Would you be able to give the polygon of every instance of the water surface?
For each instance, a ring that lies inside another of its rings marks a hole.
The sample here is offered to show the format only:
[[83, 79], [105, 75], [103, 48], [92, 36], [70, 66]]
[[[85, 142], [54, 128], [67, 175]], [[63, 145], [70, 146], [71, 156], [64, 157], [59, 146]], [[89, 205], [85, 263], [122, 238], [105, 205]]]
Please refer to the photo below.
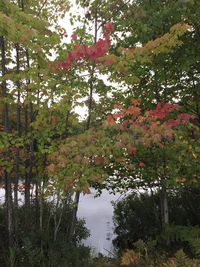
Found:
[[91, 194], [81, 195], [80, 200], [78, 211], [78, 218], [84, 218], [86, 222], [86, 226], [90, 232], [90, 237], [86, 240], [85, 240], [84, 244], [89, 246], [93, 248], [96, 253], [101, 253], [107, 255], [113, 252], [112, 240], [114, 239], [114, 234], [113, 230], [114, 226], [112, 216], [113, 218], [113, 207], [110, 201], [116, 201], [120, 198], [120, 194], [110, 195], [107, 190], [103, 190], [103, 191], [100, 197], [95, 197], [95, 190], [91, 189]]

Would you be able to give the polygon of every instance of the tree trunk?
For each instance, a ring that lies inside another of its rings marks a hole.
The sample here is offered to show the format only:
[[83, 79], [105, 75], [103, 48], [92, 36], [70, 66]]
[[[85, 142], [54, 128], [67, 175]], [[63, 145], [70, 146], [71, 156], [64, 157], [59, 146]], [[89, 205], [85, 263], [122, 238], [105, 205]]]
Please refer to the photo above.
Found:
[[42, 256], [43, 254], [43, 235], [42, 237], [43, 233], [43, 183], [40, 183], [40, 189], [39, 204], [39, 221], [40, 237], [40, 252]]
[[162, 228], [164, 231], [169, 224], [169, 215], [168, 202], [167, 191], [165, 187], [163, 187], [161, 191], [161, 200], [162, 204], [161, 202], [162, 212]]
[[[32, 151], [33, 144], [31, 139], [30, 145], [27, 148], [27, 158], [25, 162], [25, 168], [26, 166], [25, 175], [25, 206], [26, 212], [25, 212], [26, 219], [26, 223], [27, 227], [29, 223], [30, 205], [30, 178], [32, 175], [33, 158]], [[28, 130], [28, 122], [29, 120], [31, 124], [32, 120], [32, 105], [30, 102], [30, 119], [28, 120], [28, 104], [26, 108], [25, 121], [25, 128], [27, 132]], [[27, 67], [29, 70], [30, 66], [30, 62], [29, 53], [27, 49], [26, 50], [26, 59]], [[27, 86], [30, 84], [30, 79], [26, 80]], [[23, 0], [21, 4], [22, 6], [23, 4]], [[27, 91], [27, 97], [29, 96]]]
[[72, 216], [70, 228], [69, 233], [69, 240], [73, 240], [72, 239], [75, 233], [75, 229], [77, 218], [78, 206], [80, 197], [80, 193], [78, 190], [75, 194], [75, 197], [73, 203], [74, 201], [74, 206], [72, 212]]
[[[96, 65], [94, 63], [91, 70], [90, 71], [89, 90], [88, 107], [88, 116], [86, 126], [86, 130], [89, 130], [91, 124], [91, 120], [92, 106], [93, 97], [94, 85], [94, 74]], [[75, 195], [74, 203], [74, 207], [72, 213], [72, 218], [70, 230], [69, 238], [70, 240], [73, 236], [75, 232], [75, 224], [76, 226], [78, 208], [80, 196], [80, 191], [77, 191]], [[94, 43], [98, 42], [97, 41], [97, 33], [98, 29], [97, 24], [97, 12], [96, 10], [95, 24]]]
[[[17, 148], [16, 151], [16, 172], [14, 184], [14, 204], [15, 208], [18, 208], [18, 183], [20, 174], [19, 171], [20, 158], [19, 157], [19, 148]], [[20, 82], [19, 80], [16, 82], [17, 86], [17, 133], [20, 138], [21, 135], [21, 111], [20, 94]], [[16, 70], [16, 74], [19, 74], [20, 70], [20, 62], [19, 49], [19, 44], [16, 44], [16, 68], [17, 66]]]
[[160, 193], [161, 193], [161, 210], [162, 232], [163, 240], [166, 246], [167, 245], [168, 247], [169, 243], [169, 238], [167, 234], [167, 230], [169, 225], [169, 215], [168, 200], [168, 196], [167, 191], [165, 186], [163, 186]]
[[12, 195], [11, 180], [9, 175], [6, 171], [5, 174], [5, 179], [6, 201], [6, 205], [7, 223], [8, 237], [8, 241], [9, 247], [13, 247], [14, 243], [14, 237], [13, 220], [13, 206]]
[[[5, 197], [6, 207], [7, 221], [8, 239], [9, 247], [12, 247], [14, 243], [14, 239], [13, 222], [13, 210], [12, 193], [11, 176], [5, 171]], [[6, 55], [5, 44], [5, 40], [3, 36], [0, 37], [1, 55], [1, 64], [2, 78], [6, 73]], [[8, 104], [9, 103], [5, 102], [3, 108], [3, 122], [4, 130], [9, 133], [9, 123], [8, 108]], [[2, 94], [3, 98], [7, 98], [7, 85], [5, 80], [3, 80], [2, 83]], [[7, 151], [7, 156], [9, 156]]]

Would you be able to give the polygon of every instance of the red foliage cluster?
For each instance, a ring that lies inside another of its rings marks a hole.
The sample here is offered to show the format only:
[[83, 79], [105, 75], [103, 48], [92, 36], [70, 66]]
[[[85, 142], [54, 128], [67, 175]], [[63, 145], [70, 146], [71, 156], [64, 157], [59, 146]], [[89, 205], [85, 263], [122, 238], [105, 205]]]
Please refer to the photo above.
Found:
[[178, 124], [183, 124], [183, 125], [187, 123], [190, 118], [191, 120], [192, 116], [192, 115], [185, 113], [181, 113], [180, 115], [179, 113], [177, 120], [176, 120]]
[[140, 106], [140, 100], [135, 99], [131, 101], [133, 103], [127, 108], [125, 108], [121, 105], [115, 105], [115, 108], [119, 109], [118, 110], [118, 112], [108, 116], [107, 119], [109, 125], [111, 125], [115, 123], [118, 119], [121, 119], [120, 124], [125, 127], [132, 125], [138, 125], [142, 126], [144, 130], [148, 130], [151, 128], [155, 128], [159, 125], [173, 127], [177, 126], [181, 124], [186, 124], [192, 117], [192, 115], [185, 113], [181, 113], [176, 116], [176, 119], [172, 119], [168, 118], [169, 114], [174, 111], [178, 111], [180, 109], [179, 105], [175, 104], [165, 103], [157, 103], [156, 108], [148, 111], [143, 115], [142, 114]]
[[[110, 38], [110, 34], [114, 29], [114, 27], [112, 23], [107, 23], [106, 25], [105, 23], [103, 30], [104, 36], [103, 40], [101, 37], [94, 45], [89, 46], [80, 44], [76, 44], [72, 47], [72, 51], [67, 54], [66, 59], [65, 61], [60, 64], [60, 68], [65, 70], [69, 68], [75, 61], [82, 60], [88, 60], [95, 61], [97, 64], [99, 58], [105, 56], [109, 49], [111, 44]], [[72, 36], [72, 40], [77, 40], [77, 36], [78, 35], [74, 34]]]
[[114, 31], [114, 25], [110, 22], [105, 24], [103, 29], [104, 35], [106, 39], [110, 39], [109, 38], [110, 33]]
[[[174, 134], [174, 127], [185, 124], [191, 119], [192, 115], [184, 113], [177, 114], [176, 112], [174, 115], [175, 119], [171, 119], [171, 113], [179, 110], [179, 106], [176, 104], [162, 103], [158, 103], [154, 109], [148, 111], [143, 114], [140, 105], [140, 101], [134, 99], [131, 104], [127, 109], [119, 104], [116, 108], [119, 110], [106, 118], [109, 125], [114, 125], [112, 124], [118, 125], [121, 131], [127, 131], [132, 130], [132, 127], [139, 127], [141, 135], [141, 139], [143, 142], [147, 141], [147, 143], [152, 143], [150, 142], [157, 143], [162, 148], [162, 140], [165, 139], [169, 140], [173, 138]], [[134, 154], [133, 149], [127, 148], [128, 154]]]
[[153, 119], [162, 119], [166, 118], [169, 113], [175, 110], [179, 110], [179, 106], [176, 104], [171, 104], [167, 103], [161, 104], [163, 103], [158, 103], [155, 109], [153, 110], [147, 111], [147, 113], [146, 114], [150, 116]]
[[[136, 166], [140, 168], [145, 168], [145, 163], [138, 158], [138, 150], [142, 143], [146, 148], [152, 144], [156, 144], [160, 149], [163, 149], [166, 141], [170, 141], [173, 140], [174, 134], [174, 128], [179, 125], [183, 125], [187, 123], [192, 117], [190, 114], [182, 113], [177, 114], [180, 108], [177, 104], [162, 103], [158, 103], [154, 109], [149, 110], [145, 112], [142, 112], [142, 108], [140, 106], [140, 100], [133, 99], [128, 107], [125, 107], [121, 105], [115, 105], [114, 114], [108, 116], [107, 119], [109, 126], [113, 126], [115, 130], [119, 130], [120, 136], [118, 136], [117, 147], [121, 149], [125, 149], [130, 156], [136, 156], [137, 165]], [[128, 135], [123, 135], [124, 131], [126, 133], [131, 133]], [[172, 116], [175, 119], [171, 119]]]

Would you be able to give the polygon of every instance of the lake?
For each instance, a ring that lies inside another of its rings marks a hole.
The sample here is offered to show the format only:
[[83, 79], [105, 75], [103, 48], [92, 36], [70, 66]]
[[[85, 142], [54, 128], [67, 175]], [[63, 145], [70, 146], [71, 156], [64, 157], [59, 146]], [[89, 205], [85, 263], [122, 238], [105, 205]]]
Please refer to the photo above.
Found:
[[122, 198], [120, 194], [113, 195], [109, 194], [107, 190], [103, 190], [103, 191], [100, 197], [95, 197], [95, 191], [96, 190], [92, 189], [90, 194], [85, 195], [81, 195], [80, 200], [78, 211], [78, 218], [84, 218], [86, 222], [86, 226], [90, 232], [90, 237], [84, 241], [84, 244], [89, 246], [94, 249], [94, 254], [102, 253], [102, 254], [111, 256], [113, 251], [112, 241], [115, 237], [113, 232], [114, 228], [113, 219], [113, 207], [110, 201], [117, 201]]

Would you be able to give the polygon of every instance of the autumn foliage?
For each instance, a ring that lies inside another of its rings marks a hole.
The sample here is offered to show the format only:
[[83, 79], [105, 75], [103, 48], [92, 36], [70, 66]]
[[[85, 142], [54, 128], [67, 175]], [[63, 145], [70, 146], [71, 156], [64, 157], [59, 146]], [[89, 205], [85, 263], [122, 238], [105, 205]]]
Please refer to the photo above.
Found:
[[[147, 146], [153, 143], [158, 145], [163, 148], [165, 141], [169, 141], [173, 138], [175, 127], [186, 124], [192, 116], [186, 113], [177, 113], [180, 109], [179, 105], [175, 104], [165, 103], [158, 103], [155, 108], [147, 111], [143, 112], [142, 108], [138, 99], [133, 99], [128, 107], [124, 107], [123, 105], [116, 105], [113, 114], [109, 115], [107, 119], [108, 124], [112, 127], [117, 127], [118, 131], [127, 132], [134, 131], [139, 134], [132, 139], [136, 139], [140, 142]], [[128, 153], [133, 154], [136, 150], [135, 148], [127, 147]], [[172, 115], [174, 115], [172, 120]]]
[[[66, 56], [66, 60], [61, 63], [60, 64], [60, 68], [64, 70], [66, 70], [76, 62], [76, 61], [87, 60], [98, 63], [98, 59], [106, 55], [111, 45], [110, 35], [113, 30], [114, 30], [114, 27], [112, 23], [106, 23], [103, 28], [103, 30], [104, 38], [100, 38], [95, 44], [89, 46], [81, 44], [78, 44], [78, 42], [72, 46], [72, 51], [67, 54]], [[72, 40], [75, 41], [77, 40], [77, 35], [73, 34], [72, 36]]]

